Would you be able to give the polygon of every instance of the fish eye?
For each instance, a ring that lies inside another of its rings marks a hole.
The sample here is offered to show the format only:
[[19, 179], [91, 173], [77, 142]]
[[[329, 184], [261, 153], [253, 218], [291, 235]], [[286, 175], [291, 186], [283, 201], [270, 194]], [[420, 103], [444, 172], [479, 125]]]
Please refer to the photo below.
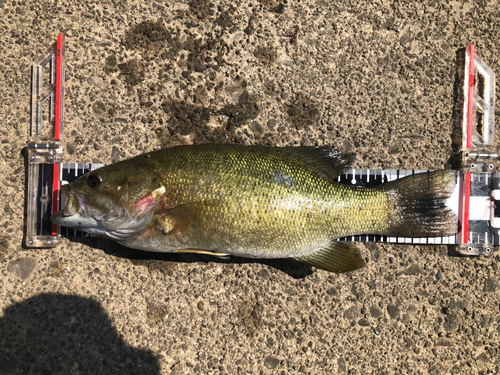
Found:
[[89, 175], [87, 179], [87, 182], [88, 186], [92, 187], [96, 187], [102, 182], [102, 178], [100, 176], [96, 175]]

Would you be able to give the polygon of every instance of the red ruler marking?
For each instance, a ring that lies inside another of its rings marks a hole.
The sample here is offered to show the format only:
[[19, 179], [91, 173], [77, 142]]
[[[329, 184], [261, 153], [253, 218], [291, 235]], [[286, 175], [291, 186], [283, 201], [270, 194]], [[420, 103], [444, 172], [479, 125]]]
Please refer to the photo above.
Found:
[[463, 203], [462, 218], [461, 222], [462, 226], [462, 243], [466, 245], [469, 241], [469, 223], [470, 201], [470, 196], [471, 174], [467, 172], [464, 177], [464, 183], [463, 196], [464, 194]]
[[[60, 187], [59, 170], [59, 166], [61, 166], [57, 163], [53, 165], [53, 169], [52, 202], [52, 213], [58, 212], [60, 208]], [[52, 224], [52, 235], [57, 237], [58, 233], [58, 225], [54, 224]]]
[[[63, 68], [64, 60], [65, 37], [62, 33], [58, 35], [56, 45], [56, 66], [55, 89], [55, 111], [54, 134], [54, 138], [57, 142], [61, 140], [61, 135], [63, 119], [63, 106], [64, 94], [63, 90], [64, 84]], [[52, 205], [52, 213], [58, 212], [60, 208], [60, 191], [59, 168], [59, 164], [54, 164], [53, 170]], [[52, 236], [58, 236], [58, 226], [54, 224], [52, 226]]]
[[467, 138], [466, 147], [471, 149], [472, 145], [472, 141], [473, 111], [474, 87], [475, 82], [474, 65], [475, 58], [474, 53], [474, 47], [471, 43], [468, 47], [469, 51], [468, 88], [468, 97], [467, 120]]
[[56, 141], [60, 141], [61, 133], [61, 127], [63, 116], [63, 104], [62, 106], [63, 96], [62, 88], [64, 77], [62, 76], [63, 70], [62, 66], [63, 62], [64, 45], [65, 37], [63, 34], [59, 34], [57, 39], [56, 52], [56, 64], [55, 101], [55, 128], [54, 137]]

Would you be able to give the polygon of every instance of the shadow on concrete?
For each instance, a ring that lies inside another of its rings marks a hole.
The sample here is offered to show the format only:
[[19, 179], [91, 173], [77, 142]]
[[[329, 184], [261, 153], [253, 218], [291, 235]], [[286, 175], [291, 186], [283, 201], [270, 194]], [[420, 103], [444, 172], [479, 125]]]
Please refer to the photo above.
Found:
[[456, 52], [454, 79], [453, 98], [454, 106], [452, 116], [452, 122], [453, 124], [451, 137], [452, 141], [452, 155], [447, 162], [452, 166], [453, 169], [461, 170], [461, 156], [463, 128], [463, 117], [464, 95], [464, 79], [465, 71], [464, 71], [466, 55], [466, 48], [460, 48]]
[[79, 374], [83, 375], [92, 374], [160, 374], [158, 359], [153, 352], [132, 347], [126, 344], [112, 325], [111, 320], [99, 303], [91, 299], [81, 297], [56, 294], [42, 294], [4, 309], [4, 315], [0, 319], [0, 374], [48, 374]]
[[222, 264], [242, 264], [255, 263], [267, 265], [287, 274], [294, 279], [301, 279], [313, 273], [311, 266], [309, 266], [289, 258], [277, 259], [260, 259], [244, 258], [233, 256], [226, 258], [221, 258], [213, 256], [196, 254], [182, 254], [162, 253], [148, 252], [132, 249], [121, 245], [113, 241], [105, 239], [93, 237], [71, 237], [72, 241], [84, 244], [88, 246], [102, 250], [106, 253], [117, 257], [130, 259], [135, 264], [141, 264], [147, 261], [157, 261], [187, 263], [203, 262], [208, 263], [210, 262]]

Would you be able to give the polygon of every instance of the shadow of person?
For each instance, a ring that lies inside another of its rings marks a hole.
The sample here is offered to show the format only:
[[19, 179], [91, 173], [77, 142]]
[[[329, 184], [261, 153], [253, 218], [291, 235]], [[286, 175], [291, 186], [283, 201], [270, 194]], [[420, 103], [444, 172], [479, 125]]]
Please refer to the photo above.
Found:
[[42, 294], [4, 309], [4, 315], [0, 319], [0, 374], [14, 375], [19, 374], [81, 374], [160, 374], [158, 359], [153, 352], [132, 347], [126, 344], [112, 325], [111, 320], [98, 302], [87, 298], [55, 294]]

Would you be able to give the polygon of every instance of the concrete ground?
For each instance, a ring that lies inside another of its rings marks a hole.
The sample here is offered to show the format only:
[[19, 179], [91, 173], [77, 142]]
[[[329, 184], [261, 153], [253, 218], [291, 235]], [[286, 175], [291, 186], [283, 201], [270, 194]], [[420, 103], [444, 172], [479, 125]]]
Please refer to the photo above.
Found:
[[444, 169], [453, 153], [451, 138], [455, 112], [457, 53], [470, 42], [496, 73], [500, 75], [500, 7], [498, 1], [459, 2], [323, 1], [300, 0], [220, 1], [216, 0], [168, 1], [0, 1], [0, 140], [0, 227], [0, 374], [491, 374], [499, 372], [500, 304], [498, 266], [499, 254], [486, 258], [450, 258], [446, 247], [367, 244], [364, 249], [369, 262], [366, 268], [350, 274], [336, 275], [290, 261], [218, 260], [203, 256], [145, 254], [103, 239], [65, 240], [56, 249], [28, 249], [23, 247], [25, 186], [25, 147], [29, 136], [31, 63], [63, 32], [66, 36], [65, 157], [67, 162], [111, 162], [166, 146], [211, 142], [276, 145], [329, 145], [357, 154], [356, 168]]

